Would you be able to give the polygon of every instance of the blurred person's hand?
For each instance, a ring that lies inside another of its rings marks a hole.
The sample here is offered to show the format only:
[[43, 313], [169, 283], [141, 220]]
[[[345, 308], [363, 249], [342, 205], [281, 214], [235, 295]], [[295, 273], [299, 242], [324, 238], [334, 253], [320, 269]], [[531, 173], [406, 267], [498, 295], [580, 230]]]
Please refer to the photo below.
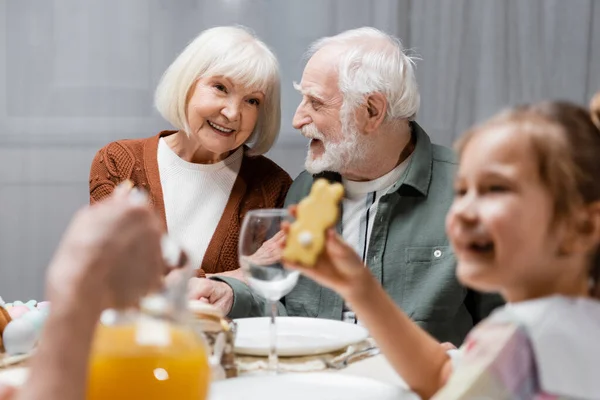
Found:
[[11, 400], [13, 399], [13, 395], [16, 393], [16, 389], [14, 387], [0, 384], [0, 400]]
[[136, 304], [141, 296], [160, 285], [165, 266], [161, 253], [161, 227], [159, 219], [151, 210], [143, 192], [132, 190], [124, 184], [117, 188], [112, 196], [104, 201], [80, 210], [73, 218], [51, 262], [47, 277], [47, 288], [48, 298], [54, 306], [65, 302], [85, 303], [100, 310], [111, 307], [124, 307]]
[[132, 190], [131, 184], [121, 184], [109, 198], [81, 210], [73, 217], [51, 262], [47, 276], [47, 293], [51, 306], [35, 355], [30, 362], [30, 374], [27, 382], [10, 400], [50, 399], [72, 400], [85, 398], [87, 369], [92, 342], [100, 313], [107, 308], [137, 305], [141, 297], [162, 285], [164, 273], [167, 266], [162, 256], [162, 232], [160, 220], [150, 208], [147, 197], [143, 192]]

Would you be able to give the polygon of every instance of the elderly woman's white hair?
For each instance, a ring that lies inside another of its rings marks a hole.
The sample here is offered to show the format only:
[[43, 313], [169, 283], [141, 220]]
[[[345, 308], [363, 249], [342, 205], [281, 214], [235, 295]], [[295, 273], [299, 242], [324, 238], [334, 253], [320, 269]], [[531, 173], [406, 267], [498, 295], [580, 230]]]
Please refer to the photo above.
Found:
[[347, 112], [352, 110], [363, 102], [366, 95], [373, 93], [382, 93], [387, 98], [388, 106], [386, 120], [391, 121], [403, 119], [415, 120], [420, 104], [420, 96], [416, 80], [414, 68], [414, 60], [406, 54], [400, 40], [374, 28], [364, 27], [347, 31], [332, 37], [326, 37], [318, 40], [311, 45], [307, 53], [308, 58], [323, 48], [330, 45], [347, 47], [339, 59], [338, 70], [339, 75], [338, 86], [344, 97], [343, 111]]
[[190, 91], [200, 77], [211, 76], [225, 76], [253, 90], [262, 91], [265, 97], [261, 105], [256, 126], [248, 140], [251, 144], [250, 155], [260, 155], [268, 151], [276, 140], [279, 132], [281, 115], [279, 66], [276, 57], [265, 44], [244, 27], [216, 27], [204, 31], [191, 42], [165, 71], [155, 92], [155, 106], [162, 116], [175, 127], [189, 134], [190, 130], [188, 125], [186, 112]]

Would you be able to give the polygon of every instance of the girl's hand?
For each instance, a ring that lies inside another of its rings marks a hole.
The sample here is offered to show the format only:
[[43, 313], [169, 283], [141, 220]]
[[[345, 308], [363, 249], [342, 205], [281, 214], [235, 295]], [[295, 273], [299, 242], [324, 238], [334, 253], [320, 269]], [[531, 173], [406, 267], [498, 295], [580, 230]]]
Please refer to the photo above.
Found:
[[[284, 263], [287, 268], [299, 270], [303, 274], [316, 282], [337, 292], [348, 301], [364, 293], [373, 281], [373, 277], [365, 266], [360, 258], [352, 248], [339, 237], [333, 229], [328, 229], [326, 237], [325, 249], [313, 267], [307, 267], [297, 264]], [[284, 230], [289, 229], [289, 225], [285, 224]]]

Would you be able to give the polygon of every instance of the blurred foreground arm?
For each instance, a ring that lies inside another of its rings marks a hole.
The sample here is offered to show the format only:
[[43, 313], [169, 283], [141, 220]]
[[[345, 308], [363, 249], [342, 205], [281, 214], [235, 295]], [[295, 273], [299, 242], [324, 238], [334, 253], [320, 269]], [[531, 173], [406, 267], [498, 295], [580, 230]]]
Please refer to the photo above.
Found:
[[78, 212], [68, 228], [49, 266], [47, 278], [47, 296], [51, 303], [51, 311], [43, 331], [39, 346], [30, 364], [30, 375], [26, 384], [10, 400], [80, 400], [85, 398], [89, 351], [98, 319], [103, 310], [110, 307], [126, 307], [138, 303], [139, 298], [160, 285], [165, 266], [161, 254], [161, 227], [158, 219], [149, 208], [142, 192], [131, 191], [126, 187], [118, 187], [113, 195], [106, 200]]

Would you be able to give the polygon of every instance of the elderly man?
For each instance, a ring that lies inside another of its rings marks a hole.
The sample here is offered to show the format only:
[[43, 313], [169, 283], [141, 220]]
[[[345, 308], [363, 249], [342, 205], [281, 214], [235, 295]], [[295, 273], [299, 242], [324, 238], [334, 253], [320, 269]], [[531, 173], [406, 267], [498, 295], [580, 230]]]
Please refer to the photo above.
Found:
[[[445, 217], [453, 197], [453, 177], [456, 161], [451, 150], [431, 143], [429, 135], [414, 121], [420, 101], [412, 60], [404, 52], [399, 40], [373, 28], [361, 28], [318, 40], [309, 50], [310, 57], [300, 83], [295, 85], [303, 96], [292, 123], [310, 142], [304, 172], [295, 180], [286, 198], [286, 205], [295, 204], [308, 194], [316, 174], [326, 171], [338, 173], [346, 191], [342, 209], [342, 219], [338, 227], [346, 241], [352, 245], [397, 304], [415, 321], [439, 340], [460, 344], [469, 330], [501, 302], [499, 297], [476, 293], [461, 286], [455, 276], [455, 259], [445, 234]], [[354, 322], [353, 312], [336, 293], [302, 277], [293, 291], [283, 299], [279, 311], [288, 315], [338, 319]], [[195, 282], [191, 284], [192, 295], [220, 304], [233, 317], [260, 315], [263, 311], [262, 301], [242, 282], [230, 277], [220, 277], [218, 283]]]

